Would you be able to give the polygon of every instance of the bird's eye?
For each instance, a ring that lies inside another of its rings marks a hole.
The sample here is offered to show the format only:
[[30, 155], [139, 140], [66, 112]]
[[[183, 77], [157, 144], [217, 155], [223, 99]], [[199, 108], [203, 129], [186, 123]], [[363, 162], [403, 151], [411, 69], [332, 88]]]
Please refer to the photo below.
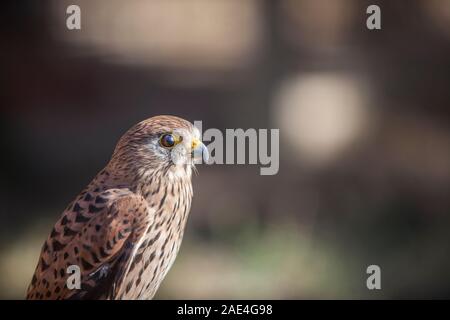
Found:
[[177, 142], [177, 140], [175, 136], [171, 134], [165, 134], [160, 137], [160, 145], [164, 147], [169, 148], [173, 147]]

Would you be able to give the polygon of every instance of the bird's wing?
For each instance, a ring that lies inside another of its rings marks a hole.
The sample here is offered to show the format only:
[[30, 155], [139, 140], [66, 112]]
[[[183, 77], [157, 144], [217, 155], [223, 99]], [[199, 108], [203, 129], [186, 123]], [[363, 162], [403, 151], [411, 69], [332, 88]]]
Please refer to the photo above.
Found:
[[[153, 221], [153, 216], [145, 199], [131, 192], [128, 192], [107, 200], [104, 206], [89, 219], [84, 222], [77, 233], [67, 242], [61, 250], [45, 252], [44, 248], [41, 254], [41, 258], [29, 289], [27, 297], [33, 299], [90, 299], [113, 298], [117, 282], [123, 275], [132, 257], [133, 247], [137, 244]], [[68, 289], [67, 282], [72, 275], [67, 273], [67, 268], [72, 265], [79, 266], [81, 289]], [[47, 266], [44, 269], [42, 263]], [[42, 255], [46, 255], [44, 260]]]

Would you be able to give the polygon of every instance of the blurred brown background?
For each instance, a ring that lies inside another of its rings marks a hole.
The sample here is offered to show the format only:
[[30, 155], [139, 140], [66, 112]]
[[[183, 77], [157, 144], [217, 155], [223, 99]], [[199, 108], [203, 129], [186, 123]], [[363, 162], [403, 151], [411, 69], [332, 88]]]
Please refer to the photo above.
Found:
[[[134, 123], [156, 114], [173, 114], [192, 120], [203, 120], [203, 128], [280, 128], [280, 174], [260, 177], [257, 165], [200, 166], [200, 175], [194, 178], [195, 197], [181, 252], [156, 298], [450, 298], [450, 196], [450, 0], [409, 1], [309, 0], [252, 0], [56, 1], [2, 1], [0, 36], [1, 103], [0, 236], [0, 298], [23, 298], [43, 241], [62, 210], [107, 162], [120, 135]], [[372, 3], [381, 6], [383, 30], [369, 31], [366, 27], [366, 7]], [[377, 263], [382, 270], [382, 290], [369, 291], [366, 287], [366, 266]], [[66, 8], [70, 3], [81, 6], [82, 31], [66, 30]]]

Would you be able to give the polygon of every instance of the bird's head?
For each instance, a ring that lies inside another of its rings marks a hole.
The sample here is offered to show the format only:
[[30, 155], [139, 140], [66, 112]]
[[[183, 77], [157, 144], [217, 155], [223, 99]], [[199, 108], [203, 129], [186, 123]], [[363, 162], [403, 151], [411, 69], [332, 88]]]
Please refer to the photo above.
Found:
[[119, 141], [113, 155], [112, 162], [122, 164], [127, 167], [122, 168], [142, 174], [146, 172], [158, 172], [162, 174], [177, 175], [182, 175], [186, 173], [190, 176], [192, 167], [197, 163], [201, 163], [202, 160], [207, 161], [209, 156], [206, 146], [202, 143], [199, 130], [193, 126], [190, 122], [178, 117], [172, 116], [155, 116], [139, 123], [134, 126], [125, 133]]

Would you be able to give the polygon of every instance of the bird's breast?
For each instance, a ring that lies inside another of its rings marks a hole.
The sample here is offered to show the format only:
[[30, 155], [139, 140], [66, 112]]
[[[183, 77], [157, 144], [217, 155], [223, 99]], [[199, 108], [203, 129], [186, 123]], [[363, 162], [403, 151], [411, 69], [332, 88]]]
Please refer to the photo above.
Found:
[[150, 210], [154, 216], [154, 222], [149, 227], [144, 236], [136, 243], [128, 271], [121, 282], [121, 288], [118, 294], [118, 299], [151, 299], [154, 295], [175, 260], [180, 247], [186, 223], [190, 209], [192, 197], [192, 187], [190, 183], [185, 185], [177, 184], [167, 185], [163, 187], [156, 193], [148, 199]]

